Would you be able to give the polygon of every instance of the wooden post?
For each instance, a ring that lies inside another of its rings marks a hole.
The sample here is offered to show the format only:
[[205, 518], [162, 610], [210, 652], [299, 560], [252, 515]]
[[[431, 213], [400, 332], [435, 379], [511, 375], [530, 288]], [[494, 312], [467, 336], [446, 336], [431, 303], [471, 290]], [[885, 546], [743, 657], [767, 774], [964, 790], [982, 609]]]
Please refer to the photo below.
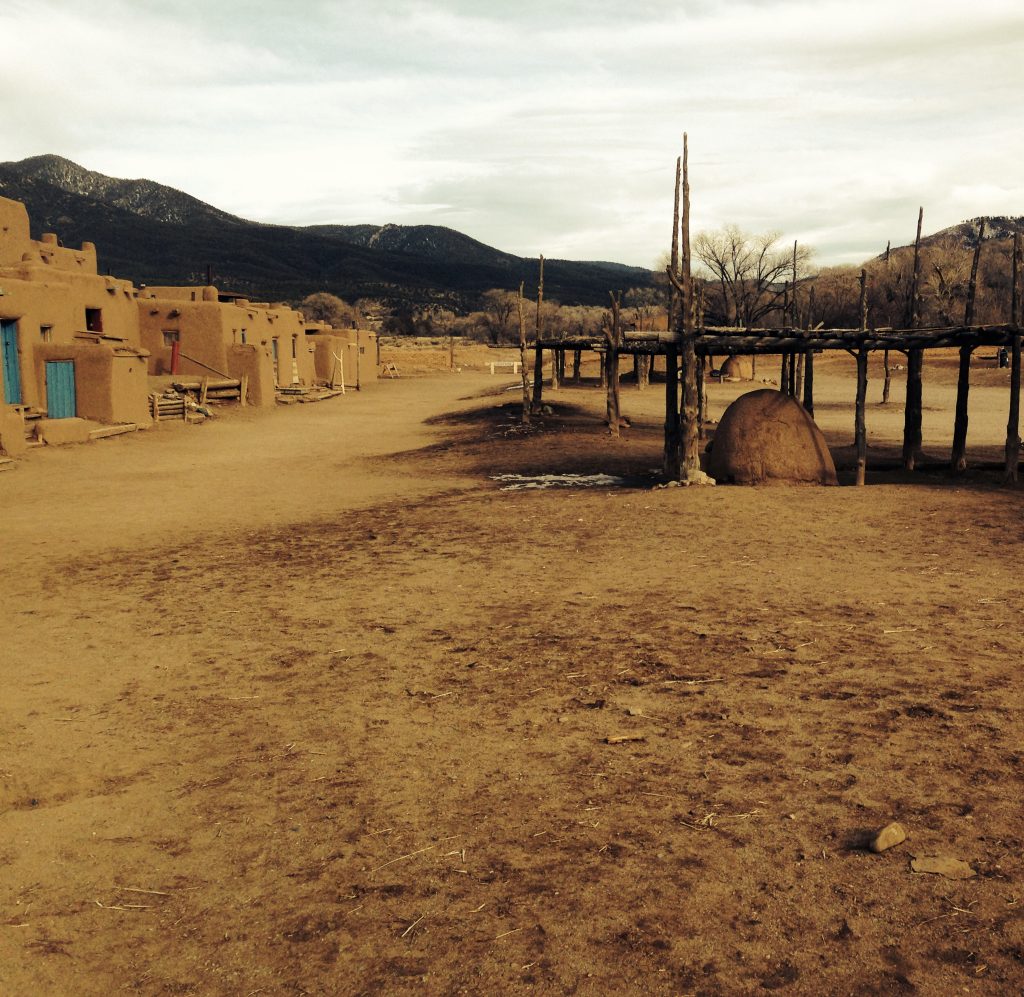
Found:
[[612, 321], [610, 330], [606, 333], [607, 349], [606, 355], [607, 373], [607, 420], [610, 432], [613, 437], [620, 437], [620, 408], [619, 347], [621, 343], [621, 303], [622, 291], [610, 292]]
[[572, 379], [574, 384], [579, 384], [581, 381], [581, 364], [582, 350], [576, 348], [573, 352], [573, 374]]
[[805, 376], [803, 390], [803, 405], [806, 411], [813, 417], [814, 413], [814, 355], [813, 350], [807, 351], [805, 362]]
[[[856, 471], [856, 486], [864, 486], [866, 476], [867, 443], [865, 409], [868, 375], [868, 351], [862, 346], [856, 353], [857, 373], [857, 381], [855, 415], [855, 442], [857, 458]], [[860, 276], [860, 328], [863, 333], [867, 331], [867, 271], [862, 268]]]
[[520, 282], [517, 298], [517, 306], [519, 330], [520, 365], [522, 384], [522, 415], [521, 420], [523, 425], [529, 425], [531, 404], [529, 378], [527, 358], [527, 346], [523, 302], [523, 293], [524, 283]]
[[697, 418], [698, 440], [703, 442], [704, 436], [704, 424], [706, 420], [706, 380], [705, 375], [706, 357], [700, 356], [697, 361], [698, 385], [697, 383], [698, 397], [698, 411]]
[[805, 351], [800, 351], [795, 356], [795, 364], [794, 387], [793, 396], [801, 399], [803, 392]]
[[780, 393], [788, 393], [789, 377], [789, 353], [783, 352], [781, 356], [781, 364], [779, 386]]
[[551, 390], [556, 392], [560, 387], [560, 360], [559, 355], [560, 351], [556, 348], [551, 351]]
[[[923, 349], [913, 346], [907, 352], [907, 376], [903, 450], [903, 463], [906, 470], [913, 471], [922, 445], [922, 389]], [[913, 272], [907, 314], [907, 329], [918, 328], [920, 317], [920, 305], [919, 292], [921, 261], [920, 249], [924, 207], [920, 207], [915, 244]]]
[[[680, 474], [680, 436], [678, 386], [678, 351], [675, 342], [666, 345], [665, 417], [664, 436], [663, 473], [668, 480], [678, 481]], [[676, 283], [678, 276], [679, 254], [679, 232], [682, 159], [677, 156], [670, 263], [668, 271], [671, 284], [669, 295], [669, 329], [674, 333], [678, 332], [679, 307]]]
[[1020, 325], [1021, 317], [1021, 260], [1022, 254], [1021, 235], [1018, 230], [1014, 236], [1012, 263], [1012, 294], [1011, 319], [1014, 329], [1010, 342], [1011, 360], [1011, 368], [1009, 409], [1005, 455], [1004, 481], [1009, 484], [1017, 483], [1020, 454], [1020, 411], [1022, 338]]
[[[886, 404], [890, 401], [891, 379], [890, 352], [887, 348], [883, 353], [883, 362], [884, 378], [881, 404]], [[884, 256], [884, 260], [888, 269], [890, 265], [891, 240], [888, 240]]]
[[535, 411], [539, 410], [542, 404], [543, 378], [543, 352], [540, 346], [541, 322], [541, 315], [543, 299], [544, 267], [544, 258], [542, 254], [539, 258], [539, 268], [537, 302], [535, 350], [534, 362], [533, 407]]
[[688, 173], [688, 139], [684, 132], [683, 170], [682, 251], [681, 255], [683, 299], [681, 303], [683, 322], [682, 366], [683, 374], [681, 424], [681, 470], [688, 478], [700, 472], [698, 363], [696, 351], [696, 303], [694, 299], [691, 258], [690, 231], [690, 191]]
[[[973, 347], [965, 345], [960, 348], [954, 432], [950, 463], [950, 469], [955, 474], [962, 474], [967, 468], [966, 451], [969, 417], [970, 370]], [[979, 225], [978, 240], [973, 257], [965, 309], [964, 325], [969, 327], [973, 324], [978, 274], [985, 223], [983, 218]]]
[[868, 350], [862, 347], [856, 353], [857, 371], [857, 381], [855, 423], [855, 439], [857, 459], [856, 470], [856, 485], [861, 486], [865, 485], [867, 452], [867, 442], [865, 413], [868, 376]]
[[240, 381], [240, 407], [246, 407], [248, 403], [247, 397], [248, 393], [248, 386], [249, 376], [246, 374], [242, 374]]

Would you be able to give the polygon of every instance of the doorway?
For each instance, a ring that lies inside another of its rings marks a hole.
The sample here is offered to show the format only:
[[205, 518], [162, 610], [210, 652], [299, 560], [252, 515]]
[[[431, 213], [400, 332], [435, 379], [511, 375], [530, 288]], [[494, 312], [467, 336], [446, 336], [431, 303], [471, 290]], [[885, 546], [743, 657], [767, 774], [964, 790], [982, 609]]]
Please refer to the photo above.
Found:
[[17, 322], [12, 320], [0, 320], [0, 366], [2, 366], [2, 378], [4, 399], [7, 404], [20, 405], [23, 401], [21, 385], [20, 366], [18, 349]]

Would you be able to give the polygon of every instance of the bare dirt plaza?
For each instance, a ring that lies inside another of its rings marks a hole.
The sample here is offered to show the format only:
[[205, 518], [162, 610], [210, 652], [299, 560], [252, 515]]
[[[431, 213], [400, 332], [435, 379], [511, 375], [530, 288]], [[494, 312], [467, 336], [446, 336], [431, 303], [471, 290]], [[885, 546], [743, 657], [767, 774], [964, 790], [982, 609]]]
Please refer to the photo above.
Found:
[[[868, 407], [869, 487], [655, 488], [649, 471], [660, 466], [663, 389], [621, 388], [632, 427], [612, 441], [601, 423], [603, 393], [570, 385], [544, 398], [555, 408], [531, 434], [519, 432], [513, 379], [470, 370], [391, 380], [322, 404], [232, 412], [201, 426], [170, 425], [86, 446], [38, 449], [0, 478], [0, 689], [0, 994], [650, 993], [655, 994], [1009, 994], [1024, 991], [1023, 492], [977, 464], [1000, 461], [1006, 425], [1006, 372], [978, 360], [972, 394], [968, 476], [875, 470], [898, 451], [902, 426], [901, 374], [884, 408], [873, 358]], [[853, 360], [831, 356], [818, 367], [816, 416], [842, 466], [853, 436]], [[929, 356], [925, 382], [924, 450], [948, 456], [957, 367]], [[628, 478], [626, 487], [502, 490], [497, 474], [607, 473]], [[975, 873], [965, 880], [911, 871], [911, 857], [959, 858]], [[908, 841], [879, 855], [864, 848], [869, 835], [893, 819], [906, 826]], [[752, 384], [710, 384], [710, 417]]]

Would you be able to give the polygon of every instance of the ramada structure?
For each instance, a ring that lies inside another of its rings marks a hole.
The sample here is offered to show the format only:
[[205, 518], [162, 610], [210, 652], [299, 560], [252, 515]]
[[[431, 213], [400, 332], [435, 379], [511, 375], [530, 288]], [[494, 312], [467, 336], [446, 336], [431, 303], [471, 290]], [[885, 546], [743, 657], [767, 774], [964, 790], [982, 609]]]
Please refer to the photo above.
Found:
[[867, 362], [870, 351], [897, 351], [906, 354], [907, 385], [903, 448], [903, 466], [913, 471], [922, 447], [922, 373], [924, 352], [929, 349], [958, 347], [960, 360], [951, 467], [955, 474], [965, 470], [971, 354], [981, 346], [1008, 350], [1011, 369], [1004, 474], [1007, 483], [1018, 481], [1020, 442], [1022, 248], [1019, 231], [1013, 240], [1011, 321], [1003, 325], [974, 325], [974, 306], [981, 238], [975, 252], [963, 325], [955, 327], [920, 328], [920, 253], [923, 210], [919, 214], [906, 326], [899, 329], [869, 327], [865, 271], [861, 272], [860, 325], [857, 329], [743, 328], [704, 327], [690, 267], [689, 218], [689, 186], [685, 135], [684, 153], [677, 165], [671, 261], [668, 274], [673, 290], [670, 314], [675, 318], [668, 333], [622, 333], [614, 294], [612, 327], [600, 338], [555, 338], [538, 335], [536, 342], [533, 405], [539, 404], [543, 350], [551, 351], [555, 385], [568, 351], [594, 350], [602, 354], [609, 395], [609, 425], [618, 433], [618, 359], [621, 354], [664, 356], [666, 369], [665, 476], [673, 480], [700, 481], [699, 443], [703, 424], [705, 359], [732, 356], [782, 356], [780, 391], [796, 395], [795, 358], [802, 357], [804, 366], [802, 401], [809, 414], [814, 410], [814, 354], [826, 350], [845, 350], [857, 360], [855, 439], [857, 455], [857, 484], [864, 485], [867, 462], [866, 409]]
[[129, 281], [98, 274], [96, 246], [87, 242], [78, 251], [62, 247], [54, 233], [31, 239], [28, 213], [21, 202], [0, 198], [0, 450], [14, 456], [25, 450], [27, 433], [48, 442], [80, 438], [84, 423], [147, 426], [158, 409], [148, 378], [168, 374], [236, 384], [235, 396], [250, 405], [274, 405], [279, 391], [298, 391], [318, 383], [359, 387], [377, 377], [375, 334], [366, 330], [338, 330], [319, 322], [307, 322], [301, 313], [283, 304], [253, 302], [213, 287], [136, 287]]

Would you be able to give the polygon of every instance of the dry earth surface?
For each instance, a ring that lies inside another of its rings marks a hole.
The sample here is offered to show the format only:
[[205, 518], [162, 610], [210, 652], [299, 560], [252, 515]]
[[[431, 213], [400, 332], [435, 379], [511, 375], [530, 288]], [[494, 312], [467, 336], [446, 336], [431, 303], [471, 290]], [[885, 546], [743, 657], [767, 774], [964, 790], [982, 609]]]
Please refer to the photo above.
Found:
[[[610, 440], [596, 387], [565, 387], [528, 434], [518, 427], [512, 378], [483, 375], [467, 362], [460, 373], [394, 380], [318, 405], [228, 413], [203, 426], [170, 426], [89, 445], [35, 451], [0, 478], [0, 688], [0, 994], [650, 993], [655, 994], [1012, 994], [1024, 990], [1022, 493], [983, 468], [955, 481], [940, 473], [871, 472], [868, 487], [657, 489], [648, 471], [660, 464], [662, 389], [622, 388], [632, 428]], [[1006, 418], [1006, 374], [980, 363], [972, 399], [971, 461], [998, 459]], [[842, 461], [852, 433], [852, 360], [819, 362], [817, 418]], [[925, 367], [925, 449], [942, 456], [950, 440], [955, 362], [946, 357]], [[561, 472], [622, 474], [623, 488], [503, 491], [494, 475]], [[902, 385], [883, 408], [874, 367], [868, 415], [874, 465], [898, 452]], [[911, 858], [939, 855], [964, 860], [976, 874], [963, 881], [911, 870]], [[882, 855], [866, 850], [868, 835], [896, 818], [910, 838]], [[405, 348], [406, 373], [445, 367], [426, 349]], [[711, 385], [711, 416], [751, 385]]]

